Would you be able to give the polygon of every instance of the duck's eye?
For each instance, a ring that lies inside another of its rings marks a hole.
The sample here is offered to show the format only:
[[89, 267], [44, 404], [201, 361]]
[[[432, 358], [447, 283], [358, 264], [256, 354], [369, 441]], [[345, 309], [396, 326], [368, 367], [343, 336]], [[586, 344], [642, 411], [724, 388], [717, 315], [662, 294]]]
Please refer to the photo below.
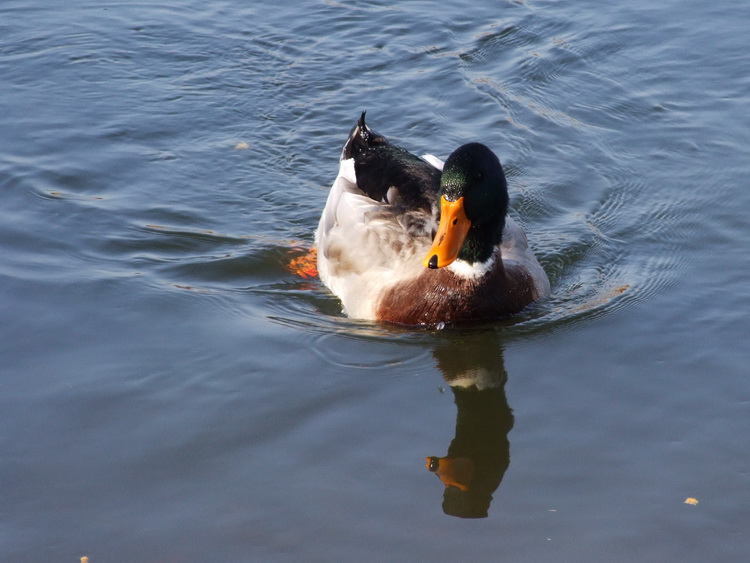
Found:
[[475, 179], [478, 180], [482, 180], [483, 178], [483, 174], [481, 172], [477, 172], [475, 175]]

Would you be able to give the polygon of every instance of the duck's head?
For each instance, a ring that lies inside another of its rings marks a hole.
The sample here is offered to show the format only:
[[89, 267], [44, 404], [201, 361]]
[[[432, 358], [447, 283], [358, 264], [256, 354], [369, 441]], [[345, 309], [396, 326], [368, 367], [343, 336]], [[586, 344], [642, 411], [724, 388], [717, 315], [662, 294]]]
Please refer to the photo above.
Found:
[[469, 143], [458, 148], [445, 160], [440, 187], [440, 223], [432, 245], [422, 264], [431, 269], [445, 267], [458, 258], [471, 264], [484, 262], [492, 256], [495, 246], [501, 242], [508, 205], [507, 183], [499, 159], [488, 147], [479, 143]]

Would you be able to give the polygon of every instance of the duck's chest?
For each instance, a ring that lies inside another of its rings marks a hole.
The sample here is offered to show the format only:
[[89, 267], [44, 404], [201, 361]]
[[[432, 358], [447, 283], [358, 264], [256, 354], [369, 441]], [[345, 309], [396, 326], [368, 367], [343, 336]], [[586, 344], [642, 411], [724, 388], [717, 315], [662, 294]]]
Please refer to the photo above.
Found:
[[519, 312], [534, 299], [530, 291], [526, 291], [502, 270], [490, 272], [483, 276], [475, 278], [463, 278], [446, 269], [426, 270], [421, 275], [414, 279], [398, 283], [385, 292], [378, 306], [377, 315], [378, 320], [408, 325], [436, 325], [440, 323], [452, 324], [477, 320], [486, 320], [506, 317]]

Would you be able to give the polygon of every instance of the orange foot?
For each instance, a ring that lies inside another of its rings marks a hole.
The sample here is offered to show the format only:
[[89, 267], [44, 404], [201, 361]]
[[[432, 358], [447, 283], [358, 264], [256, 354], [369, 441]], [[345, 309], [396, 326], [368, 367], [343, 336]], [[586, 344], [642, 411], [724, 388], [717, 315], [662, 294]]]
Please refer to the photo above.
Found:
[[317, 278], [318, 274], [316, 266], [317, 262], [317, 248], [312, 246], [306, 253], [291, 260], [288, 265], [288, 269], [295, 275], [297, 275], [305, 279], [310, 279]]

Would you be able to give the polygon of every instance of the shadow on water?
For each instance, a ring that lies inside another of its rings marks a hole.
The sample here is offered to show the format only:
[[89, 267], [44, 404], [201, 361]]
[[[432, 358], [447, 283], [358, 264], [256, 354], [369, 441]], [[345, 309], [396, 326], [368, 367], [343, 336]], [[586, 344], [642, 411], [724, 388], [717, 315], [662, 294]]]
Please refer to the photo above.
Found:
[[457, 409], [455, 435], [444, 457], [432, 456], [426, 458], [428, 470], [436, 474], [444, 485], [442, 509], [448, 515], [464, 518], [487, 518], [494, 491], [499, 487], [510, 462], [510, 448], [508, 434], [513, 427], [514, 419], [505, 394], [505, 386], [507, 379], [501, 342], [498, 333], [486, 331], [479, 333], [462, 332], [456, 335], [442, 335], [433, 351], [438, 367], [453, 393]]

